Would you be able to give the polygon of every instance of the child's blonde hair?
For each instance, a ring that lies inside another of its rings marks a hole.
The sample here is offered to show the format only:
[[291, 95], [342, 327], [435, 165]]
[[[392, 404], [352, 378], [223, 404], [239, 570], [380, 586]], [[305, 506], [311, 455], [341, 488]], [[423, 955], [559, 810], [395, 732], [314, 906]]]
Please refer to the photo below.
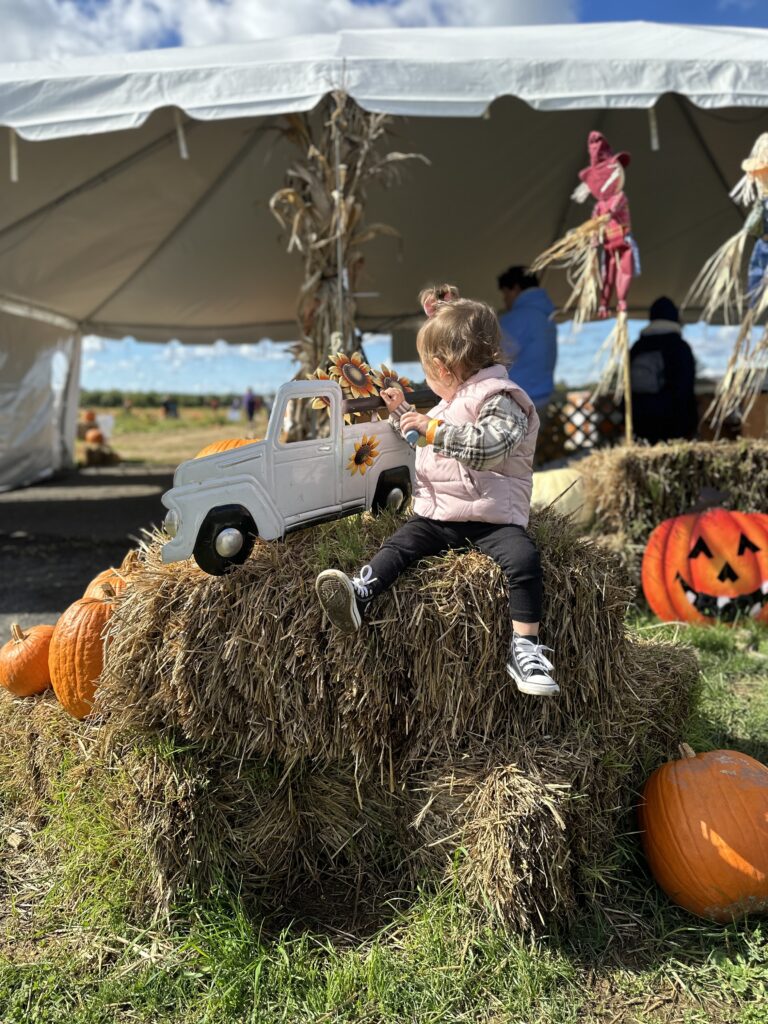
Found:
[[452, 285], [440, 285], [425, 289], [419, 294], [419, 301], [429, 317], [417, 335], [417, 346], [422, 362], [433, 362], [438, 358], [458, 379], [465, 380], [480, 370], [507, 361], [501, 346], [501, 332], [496, 312], [487, 303], [461, 298], [458, 289]]

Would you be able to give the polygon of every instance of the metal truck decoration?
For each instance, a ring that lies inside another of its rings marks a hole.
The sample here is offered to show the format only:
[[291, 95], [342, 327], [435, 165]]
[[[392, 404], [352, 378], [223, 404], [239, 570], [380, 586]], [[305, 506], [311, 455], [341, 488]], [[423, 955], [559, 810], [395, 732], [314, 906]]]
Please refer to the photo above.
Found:
[[[170, 563], [193, 556], [200, 568], [211, 575], [221, 575], [231, 566], [244, 563], [257, 538], [266, 541], [280, 540], [293, 531], [369, 509], [402, 508], [411, 496], [415, 450], [388, 424], [385, 404], [377, 397], [344, 400], [341, 384], [329, 379], [288, 382], [278, 390], [264, 440], [182, 463], [174, 474], [174, 486], [161, 497], [168, 512], [162, 525], [169, 539], [162, 549], [163, 562]], [[303, 440], [286, 441], [283, 426], [295, 402], [308, 401], [327, 408], [328, 415], [322, 421], [324, 435]], [[439, 400], [427, 390], [408, 394], [408, 399], [425, 408]], [[347, 424], [344, 417], [370, 411], [372, 421]]]

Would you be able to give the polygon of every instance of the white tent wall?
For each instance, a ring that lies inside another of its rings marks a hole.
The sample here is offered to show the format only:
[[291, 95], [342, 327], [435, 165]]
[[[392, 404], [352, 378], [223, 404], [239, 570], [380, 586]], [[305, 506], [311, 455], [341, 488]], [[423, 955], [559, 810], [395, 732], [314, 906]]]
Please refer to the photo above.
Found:
[[39, 321], [0, 312], [0, 492], [48, 477], [56, 470], [73, 463], [79, 380], [80, 341], [78, 335]]

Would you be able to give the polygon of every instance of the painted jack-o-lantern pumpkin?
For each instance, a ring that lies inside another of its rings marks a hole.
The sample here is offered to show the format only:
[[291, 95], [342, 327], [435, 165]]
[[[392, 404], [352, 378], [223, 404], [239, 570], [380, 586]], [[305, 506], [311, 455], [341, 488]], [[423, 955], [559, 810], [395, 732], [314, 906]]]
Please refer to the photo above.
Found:
[[691, 513], [664, 521], [651, 534], [644, 554], [642, 566], [642, 586], [648, 605], [662, 620], [707, 623], [715, 621], [733, 622], [744, 615], [768, 624], [768, 515], [757, 513], [739, 513], [716, 508], [699, 513]]

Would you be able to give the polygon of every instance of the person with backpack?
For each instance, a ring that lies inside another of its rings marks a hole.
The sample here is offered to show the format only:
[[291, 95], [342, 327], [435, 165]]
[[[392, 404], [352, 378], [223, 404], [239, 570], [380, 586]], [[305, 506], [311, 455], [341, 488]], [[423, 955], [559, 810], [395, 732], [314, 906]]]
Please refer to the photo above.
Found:
[[677, 438], [692, 439], [697, 435], [698, 413], [695, 395], [695, 363], [691, 348], [683, 338], [679, 312], [673, 301], [666, 297], [660, 297], [651, 305], [649, 313], [650, 322], [630, 350], [632, 408], [634, 436], [652, 444]]

